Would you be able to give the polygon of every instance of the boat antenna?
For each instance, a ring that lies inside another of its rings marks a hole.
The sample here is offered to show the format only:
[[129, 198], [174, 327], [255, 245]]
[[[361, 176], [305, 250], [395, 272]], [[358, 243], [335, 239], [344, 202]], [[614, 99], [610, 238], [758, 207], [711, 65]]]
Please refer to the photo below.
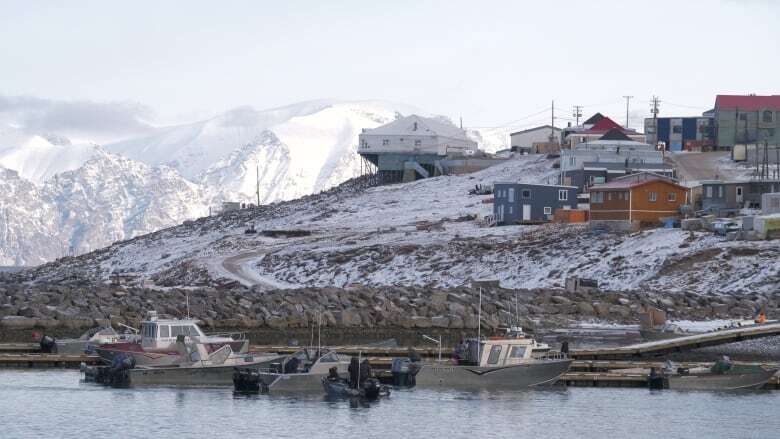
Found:
[[518, 297], [518, 293], [516, 289], [515, 292], [515, 326], [518, 327], [520, 326], [519, 320], [519, 316]]
[[321, 354], [321, 311], [317, 311], [318, 326], [317, 324], [318, 330], [318, 354], [322, 355]]
[[187, 319], [190, 319], [190, 313], [189, 300], [189, 296], [188, 292], [185, 292], [186, 304]]
[[480, 285], [479, 289], [478, 316], [478, 326], [477, 349], [477, 356], [478, 362], [477, 360], [478, 367], [481, 363], [481, 352], [482, 348], [481, 343], [481, 314], [482, 292], [482, 288]]

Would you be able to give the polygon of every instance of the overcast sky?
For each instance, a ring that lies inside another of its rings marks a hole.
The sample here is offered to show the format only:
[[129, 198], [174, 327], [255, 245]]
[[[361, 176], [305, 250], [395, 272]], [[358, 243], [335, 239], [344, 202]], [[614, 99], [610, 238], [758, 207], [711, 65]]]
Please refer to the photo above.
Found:
[[[152, 107], [160, 121], [183, 120], [212, 114], [243, 104], [261, 109], [317, 98], [360, 99], [386, 99], [410, 104], [455, 119], [462, 114], [466, 126], [497, 126], [512, 121], [519, 127], [548, 121], [549, 113], [526, 117], [546, 109], [554, 98], [560, 115], [570, 119], [573, 104], [585, 105], [585, 114], [603, 110], [621, 122], [625, 120], [625, 95], [636, 96], [631, 102], [634, 127], [649, 113], [649, 102], [654, 93], [662, 98], [661, 115], [696, 114], [713, 106], [715, 93], [780, 94], [780, 2], [766, 1], [420, 1], [203, 1], [62, 2], [21, 0], [14, 2], [0, 0], [0, 95], [26, 95], [53, 99], [138, 102]], [[565, 126], [567, 118], [555, 122]]]

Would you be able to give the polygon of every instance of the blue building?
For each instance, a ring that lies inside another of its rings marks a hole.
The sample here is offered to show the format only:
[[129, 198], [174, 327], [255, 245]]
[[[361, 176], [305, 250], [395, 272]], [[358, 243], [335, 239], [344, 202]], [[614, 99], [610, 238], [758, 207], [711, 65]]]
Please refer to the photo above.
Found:
[[515, 183], [494, 183], [494, 216], [498, 225], [504, 225], [521, 223], [542, 222], [551, 220], [556, 209], [577, 209], [577, 188], [573, 186]]
[[685, 149], [698, 149], [715, 146], [715, 139], [714, 118], [708, 115], [688, 117], [660, 117], [656, 119], [650, 118], [645, 118], [645, 128], [646, 142], [655, 146], [658, 142], [664, 142], [668, 151], [681, 151]]

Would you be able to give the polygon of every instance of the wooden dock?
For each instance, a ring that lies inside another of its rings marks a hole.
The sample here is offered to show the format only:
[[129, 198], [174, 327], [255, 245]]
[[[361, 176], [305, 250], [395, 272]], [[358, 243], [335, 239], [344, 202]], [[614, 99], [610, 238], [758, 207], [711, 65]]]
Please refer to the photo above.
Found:
[[101, 364], [100, 357], [93, 355], [69, 355], [51, 354], [29, 353], [20, 353], [18, 354], [0, 354], [0, 367], [11, 368], [78, 368], [81, 363], [85, 363], [89, 365], [94, 365]]
[[759, 338], [776, 336], [780, 335], [780, 323], [774, 323], [736, 328], [686, 336], [670, 339], [641, 343], [622, 347], [595, 349], [577, 349], [570, 352], [571, 357], [578, 360], [626, 360], [664, 356], [673, 353], [677, 353], [693, 349], [730, 343]]

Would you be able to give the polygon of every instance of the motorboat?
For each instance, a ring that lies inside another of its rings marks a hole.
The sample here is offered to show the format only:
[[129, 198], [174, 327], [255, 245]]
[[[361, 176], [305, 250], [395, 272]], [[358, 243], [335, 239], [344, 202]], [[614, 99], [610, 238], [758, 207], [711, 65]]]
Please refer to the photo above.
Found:
[[209, 352], [203, 343], [184, 344], [183, 340], [176, 345], [182, 355], [186, 360], [178, 365], [169, 367], [154, 367], [144, 366], [132, 368], [128, 371], [129, 385], [137, 387], [142, 386], [233, 386], [233, 372], [237, 368], [257, 370], [269, 368], [273, 362], [278, 361], [280, 356], [275, 354], [251, 353], [236, 354], [232, 352], [230, 345], [226, 344], [215, 351]]
[[734, 364], [725, 356], [711, 367], [683, 368], [674, 367], [673, 363], [668, 362], [659, 375], [654, 369], [650, 372], [649, 383], [651, 388], [665, 388], [675, 390], [713, 390], [718, 391], [748, 389], [756, 389], [762, 387], [778, 372], [778, 368], [766, 368], [760, 365], [742, 364]]
[[133, 357], [127, 353], [119, 353], [113, 359], [110, 365], [102, 366], [93, 366], [81, 365], [85, 376], [85, 381], [109, 385], [113, 387], [175, 386], [230, 386], [233, 382], [233, 373], [236, 368], [249, 369], [268, 368], [273, 361], [278, 360], [279, 355], [273, 354], [251, 353], [237, 354], [233, 352], [229, 345], [224, 345], [218, 350], [209, 352], [203, 343], [186, 343], [183, 335], [179, 336], [176, 344], [176, 348], [184, 360], [178, 365], [165, 367], [137, 366]]
[[505, 336], [484, 339], [480, 338], [467, 339], [457, 349], [457, 358], [450, 362], [439, 362], [423, 363], [415, 379], [417, 388], [437, 388], [467, 390], [517, 390], [555, 382], [558, 378], [569, 370], [572, 362], [565, 354], [552, 351], [547, 344], [537, 342], [532, 338], [526, 337], [519, 327], [508, 328]]
[[292, 354], [284, 356], [275, 361], [271, 361], [270, 369], [245, 372], [239, 371], [236, 375], [234, 383], [237, 390], [250, 390], [272, 393], [313, 393], [322, 391], [322, 378], [327, 376], [334, 367], [337, 374], [347, 373], [350, 361], [349, 357], [340, 355], [331, 350], [306, 348]]
[[110, 326], [108, 327], [99, 327], [93, 328], [87, 331], [78, 338], [57, 339], [49, 335], [42, 335], [40, 339], [41, 352], [48, 353], [56, 353], [62, 355], [81, 355], [94, 352], [95, 347], [106, 344], [111, 344], [135, 340], [134, 334], [120, 334]]
[[214, 352], [226, 345], [230, 346], [232, 352], [243, 353], [248, 352], [249, 340], [242, 334], [216, 334], [208, 335], [203, 332], [195, 319], [184, 319], [158, 318], [156, 311], [150, 311], [146, 320], [142, 321], [139, 336], [134, 340], [103, 344], [96, 347], [96, 352], [106, 363], [111, 363], [114, 357], [119, 354], [126, 354], [133, 357], [136, 365], [141, 366], [170, 366], [179, 364], [185, 361], [176, 345], [177, 338], [183, 336], [186, 343], [202, 344], [208, 353]]

